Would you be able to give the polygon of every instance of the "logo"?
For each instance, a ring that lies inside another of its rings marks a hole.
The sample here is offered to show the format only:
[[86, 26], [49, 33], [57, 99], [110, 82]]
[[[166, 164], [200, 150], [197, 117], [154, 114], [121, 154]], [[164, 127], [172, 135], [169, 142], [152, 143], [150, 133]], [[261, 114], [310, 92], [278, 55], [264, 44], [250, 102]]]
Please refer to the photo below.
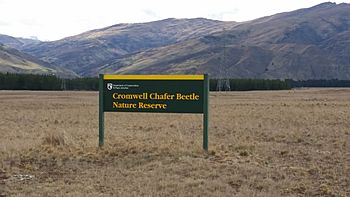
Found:
[[108, 90], [112, 90], [113, 86], [113, 84], [111, 83], [107, 83], [107, 88]]

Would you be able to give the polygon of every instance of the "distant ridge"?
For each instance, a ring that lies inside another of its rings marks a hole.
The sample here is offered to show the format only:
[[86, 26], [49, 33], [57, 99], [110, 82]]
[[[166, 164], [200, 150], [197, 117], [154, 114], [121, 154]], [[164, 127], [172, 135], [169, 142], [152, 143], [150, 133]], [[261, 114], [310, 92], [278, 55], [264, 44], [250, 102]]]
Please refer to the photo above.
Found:
[[136, 74], [183, 74], [208, 73], [213, 77], [250, 78], [285, 79], [339, 79], [350, 80], [350, 5], [345, 3], [339, 4], [327, 2], [311, 7], [277, 14], [239, 23], [235, 22], [225, 22], [201, 18], [189, 19], [175, 19], [171, 18], [147, 23], [119, 24], [86, 32], [78, 35], [51, 42], [24, 43], [19, 40], [8, 40], [9, 45], [57, 67], [73, 71], [81, 76], [95, 76], [99, 73]]
[[120, 24], [96, 30], [89, 31], [75, 36], [69, 37], [53, 42], [43, 42], [36, 45], [31, 45], [24, 47], [23, 51], [55, 65], [70, 69], [83, 76], [87, 76], [91, 75], [96, 76], [99, 67], [117, 58], [147, 49], [165, 46], [186, 40], [203, 36], [221, 30], [224, 25], [231, 24], [217, 21], [200, 18], [195, 19], [167, 19], [159, 21], [145, 23], [127, 24]]
[[125, 74], [130, 73], [208, 73], [214, 77], [222, 77], [222, 73], [229, 77], [236, 78], [259, 78], [298, 79], [302, 80], [313, 79], [350, 79], [350, 32], [350, 4], [324, 3], [313, 7], [269, 16], [246, 22], [233, 25], [225, 30], [175, 44], [148, 50], [120, 58], [108, 63], [103, 66], [104, 72]]

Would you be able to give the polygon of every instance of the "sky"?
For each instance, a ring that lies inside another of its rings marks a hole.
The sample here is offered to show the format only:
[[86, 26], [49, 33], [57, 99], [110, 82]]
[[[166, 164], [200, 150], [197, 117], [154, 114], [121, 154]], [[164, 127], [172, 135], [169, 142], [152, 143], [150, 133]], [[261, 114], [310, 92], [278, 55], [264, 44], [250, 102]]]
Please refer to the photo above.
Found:
[[[242, 22], [274, 14], [314, 6], [327, 0], [171, 0], [70, 0], [0, 0], [0, 34], [4, 34], [17, 37], [32, 38], [37, 38], [43, 41], [51, 41], [78, 34], [89, 30], [101, 28], [120, 23], [133, 23], [146, 22], [170, 18], [195, 18], [200, 17], [218, 20]], [[331, 2], [342, 3], [350, 3], [350, 0], [334, 1]]]

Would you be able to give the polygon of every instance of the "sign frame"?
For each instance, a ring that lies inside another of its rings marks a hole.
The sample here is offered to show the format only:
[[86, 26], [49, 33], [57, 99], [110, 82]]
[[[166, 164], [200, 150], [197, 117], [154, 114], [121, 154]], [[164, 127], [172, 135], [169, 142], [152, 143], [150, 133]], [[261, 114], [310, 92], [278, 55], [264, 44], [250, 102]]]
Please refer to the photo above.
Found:
[[[104, 97], [106, 93], [104, 90], [105, 80], [121, 79], [122, 80], [147, 80], [151, 78], [158, 80], [174, 80], [172, 81], [181, 80], [203, 80], [203, 107], [203, 137], [203, 149], [208, 152], [208, 141], [209, 119], [209, 79], [208, 74], [200, 75], [117, 75], [103, 74], [99, 74], [99, 147], [103, 147], [104, 143], [104, 128], [105, 130], [104, 121], [104, 115], [105, 111], [104, 106]], [[173, 112], [163, 112], [166, 113], [175, 113]]]

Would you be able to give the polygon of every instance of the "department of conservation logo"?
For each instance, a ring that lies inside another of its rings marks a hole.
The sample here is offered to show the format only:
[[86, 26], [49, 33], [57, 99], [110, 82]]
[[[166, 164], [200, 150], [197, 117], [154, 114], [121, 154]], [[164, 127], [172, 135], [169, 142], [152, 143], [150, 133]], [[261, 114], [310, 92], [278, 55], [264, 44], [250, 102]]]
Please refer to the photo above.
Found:
[[108, 90], [112, 90], [113, 88], [113, 84], [111, 83], [107, 83], [107, 88]]
[[137, 84], [119, 84], [107, 83], [107, 90], [111, 91], [112, 90], [127, 90], [131, 88], [137, 88], [140, 86]]

